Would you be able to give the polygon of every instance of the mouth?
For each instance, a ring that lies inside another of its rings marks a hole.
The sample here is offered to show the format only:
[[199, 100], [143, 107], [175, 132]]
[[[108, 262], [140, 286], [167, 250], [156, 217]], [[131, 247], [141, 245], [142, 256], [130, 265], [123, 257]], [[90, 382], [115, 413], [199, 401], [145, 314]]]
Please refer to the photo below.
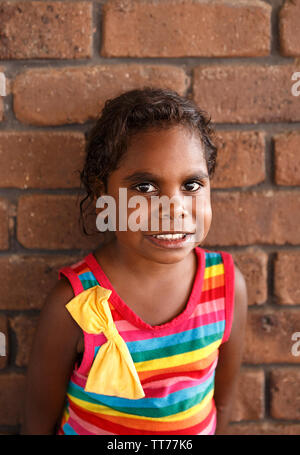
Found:
[[179, 248], [184, 246], [191, 241], [194, 233], [188, 232], [182, 233], [184, 232], [165, 232], [165, 233], [146, 235], [146, 239], [153, 243], [154, 245], [165, 248]]

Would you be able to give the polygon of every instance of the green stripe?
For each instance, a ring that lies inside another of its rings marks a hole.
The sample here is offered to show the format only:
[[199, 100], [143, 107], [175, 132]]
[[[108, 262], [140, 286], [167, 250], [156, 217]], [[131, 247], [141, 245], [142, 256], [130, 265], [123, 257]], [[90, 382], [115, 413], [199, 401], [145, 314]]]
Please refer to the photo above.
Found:
[[212, 257], [206, 256], [206, 267], [208, 267], [222, 263], [222, 259], [221, 255], [217, 256]]
[[[199, 403], [204, 399], [209, 392], [213, 389], [214, 385], [213, 376], [211, 382], [209, 385], [204, 391], [192, 397], [187, 399], [162, 408], [156, 407], [150, 408], [142, 407], [144, 408], [132, 407], [123, 407], [114, 405], [112, 406], [108, 406], [110, 408], [124, 413], [148, 417], [166, 417], [170, 415], [174, 415], [187, 410]], [[101, 402], [101, 400], [96, 400], [90, 397], [90, 396], [74, 387], [71, 382], [68, 388], [68, 394], [72, 396], [82, 400], [90, 403], [101, 404], [107, 406], [107, 405]], [[140, 400], [134, 400], [137, 402]]]
[[94, 280], [82, 280], [81, 282], [83, 286], [84, 290], [89, 289], [91, 287], [93, 287], [98, 284], [98, 282]]
[[222, 338], [223, 336], [223, 330], [221, 332], [197, 339], [191, 340], [190, 341], [161, 348], [150, 350], [138, 352], [132, 352], [131, 355], [134, 362], [139, 362], [168, 357], [200, 349]]

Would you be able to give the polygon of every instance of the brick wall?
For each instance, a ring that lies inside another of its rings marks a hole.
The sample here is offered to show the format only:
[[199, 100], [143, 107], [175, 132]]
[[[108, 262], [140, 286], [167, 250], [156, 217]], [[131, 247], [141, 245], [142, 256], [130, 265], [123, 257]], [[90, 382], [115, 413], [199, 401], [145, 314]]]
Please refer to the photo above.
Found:
[[45, 297], [56, 281], [58, 268], [76, 261], [99, 243], [99, 234], [88, 239], [79, 231], [78, 222], [80, 194], [78, 172], [83, 161], [85, 136], [106, 99], [129, 89], [151, 84], [170, 88], [195, 99], [200, 106], [210, 112], [219, 136], [219, 161], [212, 185], [213, 223], [204, 247], [229, 251], [246, 277], [249, 295], [249, 309], [245, 347], [237, 397], [230, 427], [231, 434], [300, 434], [299, 356], [292, 354], [292, 335], [300, 330], [300, 292], [298, 282], [300, 271], [300, 197], [300, 98], [292, 94], [292, 75], [300, 69], [300, 0], [238, 1], [163, 0], [25, 1], [0, 1], [0, 70], [6, 77], [6, 94], [0, 97], [0, 258], [1, 281], [0, 306], [0, 331], [6, 335], [6, 356], [0, 357], [0, 434], [17, 434], [20, 428], [20, 407], [23, 397], [24, 379], [37, 319]]

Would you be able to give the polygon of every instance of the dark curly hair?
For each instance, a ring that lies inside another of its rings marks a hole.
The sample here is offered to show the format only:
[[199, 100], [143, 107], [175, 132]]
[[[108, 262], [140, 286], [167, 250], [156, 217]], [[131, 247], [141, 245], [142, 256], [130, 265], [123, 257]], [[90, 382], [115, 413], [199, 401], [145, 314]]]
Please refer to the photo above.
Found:
[[129, 138], [133, 135], [144, 130], [151, 129], [161, 130], [169, 128], [175, 125], [183, 125], [193, 132], [198, 134], [203, 145], [209, 176], [212, 177], [216, 168], [217, 147], [213, 142], [214, 131], [210, 124], [211, 118], [191, 100], [181, 96], [176, 92], [169, 89], [158, 88], [146, 86], [142, 89], [136, 89], [128, 91], [115, 98], [107, 100], [98, 119], [87, 135], [85, 164], [80, 174], [80, 180], [85, 190], [86, 194], [80, 203], [80, 221], [83, 221], [84, 234], [89, 235], [85, 228], [83, 216], [83, 205], [87, 199], [92, 204], [95, 196], [99, 197], [98, 189], [100, 181], [107, 192], [107, 182], [109, 176], [118, 166], [127, 149]]

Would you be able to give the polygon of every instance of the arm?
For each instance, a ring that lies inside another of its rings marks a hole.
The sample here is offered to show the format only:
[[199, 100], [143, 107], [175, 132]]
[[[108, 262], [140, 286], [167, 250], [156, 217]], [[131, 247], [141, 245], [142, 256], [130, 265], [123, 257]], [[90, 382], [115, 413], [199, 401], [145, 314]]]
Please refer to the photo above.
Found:
[[234, 310], [232, 326], [230, 336], [228, 340], [219, 347], [219, 360], [216, 368], [214, 397], [217, 410], [217, 420], [216, 435], [226, 434], [227, 427], [229, 422], [234, 400], [234, 396], [237, 385], [239, 372], [242, 359], [244, 337], [246, 325], [248, 301], [247, 300], [247, 290], [244, 278], [239, 269], [235, 265], [235, 293]]
[[63, 277], [52, 290], [47, 298], [41, 313], [32, 349], [27, 372], [25, 398], [22, 427], [21, 434], [55, 434], [57, 424], [62, 412], [66, 391], [67, 384], [76, 358], [78, 341], [81, 334], [80, 329], [64, 306], [74, 297], [73, 290], [67, 279]]

